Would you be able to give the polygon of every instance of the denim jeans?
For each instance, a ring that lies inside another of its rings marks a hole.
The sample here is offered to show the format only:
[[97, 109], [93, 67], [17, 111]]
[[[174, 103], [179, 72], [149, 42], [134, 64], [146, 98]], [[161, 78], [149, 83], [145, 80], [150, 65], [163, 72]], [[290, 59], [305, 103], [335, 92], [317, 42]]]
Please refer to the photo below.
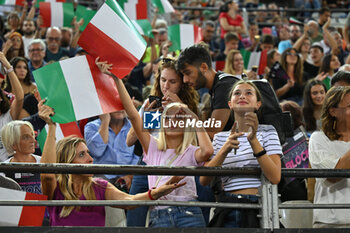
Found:
[[201, 209], [198, 207], [174, 206], [163, 209], [157, 209], [151, 210], [150, 215], [150, 227], [204, 227], [206, 226], [204, 218]]
[[[242, 209], [233, 209], [225, 219], [226, 220], [223, 227], [228, 228], [239, 228], [241, 227], [242, 217]], [[253, 203], [258, 203], [258, 197], [255, 195], [240, 195], [228, 193], [225, 193], [226, 196], [230, 196], [238, 198], [244, 198], [249, 200]]]
[[[137, 226], [144, 227], [145, 225], [147, 213], [149, 207], [147, 206], [141, 206], [136, 209], [132, 210], [127, 210], [127, 225], [128, 227], [132, 226], [137, 227]], [[149, 188], [148, 187], [148, 180], [147, 175], [134, 175], [133, 178], [132, 183], [129, 194], [136, 195], [134, 194], [140, 193], [147, 192]], [[138, 161], [138, 165], [147, 165], [142, 161], [142, 157], [141, 157], [139, 163]]]

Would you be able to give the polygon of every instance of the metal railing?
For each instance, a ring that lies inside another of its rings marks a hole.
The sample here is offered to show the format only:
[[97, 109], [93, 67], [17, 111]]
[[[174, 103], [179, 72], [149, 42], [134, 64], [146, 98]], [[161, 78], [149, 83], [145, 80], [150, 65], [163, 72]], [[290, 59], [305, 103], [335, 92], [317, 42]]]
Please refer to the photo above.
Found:
[[[155, 205], [168, 206], [188, 206], [211, 207], [218, 207], [256, 209], [260, 209], [261, 227], [272, 231], [279, 228], [279, 209], [326, 209], [330, 208], [337, 209], [350, 209], [350, 203], [338, 204], [279, 204], [277, 185], [273, 185], [262, 175], [262, 184], [259, 190], [259, 204], [228, 203], [212, 202], [184, 202], [159, 200], [151, 201], [121, 201], [113, 200], [97, 201], [93, 200], [77, 201], [60, 201], [56, 200], [48, 201], [10, 201], [0, 200], [0, 206], [83, 206], [90, 206], [94, 205], [103, 206], [151, 206]], [[137, 166], [101, 165], [79, 164], [48, 164], [26, 163], [0, 163], [0, 172], [15, 172], [19, 173], [28, 172], [35, 173], [76, 174], [86, 173], [93, 174], [129, 174], [152, 175], [187, 175], [194, 176], [198, 175], [213, 176], [260, 176], [262, 171], [258, 168], [226, 168], [216, 167], [212, 168], [204, 167], [177, 167], [149, 166]], [[287, 177], [294, 177], [298, 178], [305, 177], [336, 178], [350, 178], [350, 170], [318, 169], [284, 169], [282, 171], [282, 176]]]

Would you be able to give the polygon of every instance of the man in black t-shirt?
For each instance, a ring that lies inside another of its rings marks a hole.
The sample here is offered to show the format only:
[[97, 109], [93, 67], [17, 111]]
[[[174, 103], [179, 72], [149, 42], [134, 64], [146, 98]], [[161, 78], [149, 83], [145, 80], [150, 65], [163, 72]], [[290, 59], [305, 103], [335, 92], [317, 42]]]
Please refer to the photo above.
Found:
[[304, 71], [310, 78], [314, 78], [318, 75], [319, 71], [322, 61], [323, 55], [324, 57], [323, 49], [321, 46], [316, 43], [315, 43], [311, 46], [310, 51], [310, 57], [312, 61], [312, 64], [305, 60], [303, 66], [304, 64]]
[[208, 50], [203, 45], [194, 45], [183, 50], [179, 56], [177, 63], [177, 70], [182, 73], [184, 82], [198, 90], [201, 88], [208, 88], [211, 96], [211, 118], [217, 120], [221, 121], [221, 128], [215, 128], [207, 129], [209, 136], [213, 139], [214, 134], [222, 131], [226, 131], [230, 130], [233, 124], [232, 118], [230, 118], [230, 110], [228, 104], [229, 93], [234, 83], [240, 79], [228, 74], [221, 72], [217, 72], [213, 69], [210, 55]]

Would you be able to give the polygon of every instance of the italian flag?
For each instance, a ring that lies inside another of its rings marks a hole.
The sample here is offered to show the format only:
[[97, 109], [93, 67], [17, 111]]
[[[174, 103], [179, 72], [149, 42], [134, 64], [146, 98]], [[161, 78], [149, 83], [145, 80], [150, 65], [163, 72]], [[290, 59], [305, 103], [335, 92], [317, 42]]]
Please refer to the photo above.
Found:
[[95, 59], [90, 56], [80, 56], [53, 63], [45, 66], [33, 72], [34, 77], [41, 97], [47, 99], [46, 104], [55, 110], [55, 114], [52, 118], [53, 121], [59, 123], [67, 123], [90, 117], [123, 109], [123, 107], [120, 101], [116, 86], [113, 78], [100, 72], [95, 63]]
[[76, 9], [75, 16], [77, 17], [77, 21], [78, 21], [82, 18], [83, 18], [84, 22], [82, 26], [80, 26], [80, 31], [83, 31], [86, 27], [90, 21], [94, 16], [96, 13], [96, 11], [94, 10], [92, 10], [84, 6], [80, 5], [78, 5]]
[[161, 14], [168, 13], [174, 13], [175, 11], [173, 7], [168, 0], [152, 0], [152, 2], [154, 6], [154, 7], [158, 8], [159, 13]]
[[130, 19], [135, 20], [142, 19], [146, 19], [148, 18], [147, 13], [147, 0], [120, 0], [118, 2], [120, 6], [124, 11], [125, 13], [129, 18]]
[[154, 36], [152, 32], [152, 27], [149, 21], [150, 20], [145, 19], [143, 20], [132, 20], [133, 23], [135, 27], [141, 35], [148, 36], [146, 37], [154, 38]]
[[172, 45], [169, 49], [169, 51], [174, 51], [183, 49], [193, 45], [199, 42], [201, 37], [201, 35], [198, 27], [192, 24], [178, 24], [170, 26], [169, 25], [168, 31], [169, 39], [172, 43]]
[[223, 70], [225, 66], [225, 61], [213, 61], [212, 64], [213, 69], [217, 71], [223, 71]]
[[[44, 216], [46, 206], [0, 206], [0, 212], [1, 213], [0, 224], [2, 226], [42, 226], [42, 223]], [[47, 196], [39, 194], [32, 193], [10, 189], [0, 187], [0, 200], [14, 201], [14, 200], [18, 201], [31, 200], [47, 200]]]
[[35, 7], [37, 7], [38, 9], [40, 2], [48, 2], [52, 3], [57, 2], [66, 2], [66, 0], [37, 0]]
[[23, 4], [25, 0], [0, 0], [0, 5], [18, 5], [23, 6]]
[[253, 66], [257, 66], [258, 68], [258, 73], [259, 75], [264, 74], [264, 70], [267, 65], [267, 50], [265, 50], [261, 52], [252, 52], [242, 49], [240, 51], [242, 55], [244, 61], [244, 65], [245, 69], [250, 70], [251, 70]]
[[144, 53], [146, 48], [146, 43], [131, 21], [128, 18], [118, 4], [113, 0], [107, 0], [97, 12], [81, 34], [78, 44], [85, 50], [94, 57], [100, 57], [100, 61], [107, 61], [113, 65], [111, 72], [119, 78], [123, 78], [131, 72], [131, 71], [137, 64]]
[[43, 23], [42, 27], [49, 27], [54, 26], [61, 27], [65, 26], [66, 27], [71, 27], [71, 25], [74, 15], [74, 8], [72, 3], [51, 2], [40, 2], [39, 8], [40, 10], [40, 15], [41, 15], [43, 19]]
[[[56, 142], [57, 142], [65, 137], [67, 137], [73, 135], [78, 137], [83, 138], [83, 137], [79, 128], [76, 122], [69, 122], [71, 123], [61, 124], [57, 124], [56, 131]], [[48, 125], [45, 125], [45, 126], [39, 133], [37, 138], [41, 151], [43, 151], [43, 148], [46, 140], [48, 129]]]

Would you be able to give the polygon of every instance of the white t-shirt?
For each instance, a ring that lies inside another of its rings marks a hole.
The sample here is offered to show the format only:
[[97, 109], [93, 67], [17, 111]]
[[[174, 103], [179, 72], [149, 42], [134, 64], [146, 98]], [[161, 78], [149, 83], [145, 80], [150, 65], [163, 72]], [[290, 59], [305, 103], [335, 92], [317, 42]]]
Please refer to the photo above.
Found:
[[[248, 132], [237, 138], [240, 143], [235, 155], [233, 150], [228, 153], [221, 167], [231, 167], [235, 168], [246, 167], [260, 167], [258, 161], [253, 155], [253, 151], [249, 142], [247, 138]], [[267, 155], [271, 155], [276, 154], [282, 155], [282, 148], [278, 136], [277, 132], [272, 125], [259, 125], [257, 131], [256, 135], [258, 140], [267, 153]], [[253, 188], [257, 188], [261, 186], [260, 176], [253, 177], [253, 176], [246, 177], [240, 176], [229, 176], [225, 177], [222, 177], [222, 183], [225, 191], [232, 191], [242, 189]], [[225, 143], [231, 132], [232, 131], [224, 131], [214, 135], [213, 144], [214, 151], [214, 155], [216, 155]]]
[[[5, 125], [11, 121], [12, 121], [12, 116], [11, 118], [10, 110], [4, 114], [0, 115], [0, 132], [4, 125]], [[9, 155], [5, 148], [4, 147], [1, 138], [1, 133], [0, 136], [0, 162], [2, 162], [8, 159]]]
[[[311, 136], [309, 146], [309, 158], [312, 168], [319, 169], [334, 169], [340, 159], [346, 152], [350, 150], [350, 142], [338, 141], [339, 140], [330, 141], [328, 137], [321, 131], [316, 131]], [[334, 183], [330, 182], [325, 178], [316, 178], [314, 202], [316, 204], [333, 204], [350, 203], [350, 179], [345, 178], [338, 182]], [[313, 209], [313, 223], [336, 224], [350, 224], [350, 209]]]

